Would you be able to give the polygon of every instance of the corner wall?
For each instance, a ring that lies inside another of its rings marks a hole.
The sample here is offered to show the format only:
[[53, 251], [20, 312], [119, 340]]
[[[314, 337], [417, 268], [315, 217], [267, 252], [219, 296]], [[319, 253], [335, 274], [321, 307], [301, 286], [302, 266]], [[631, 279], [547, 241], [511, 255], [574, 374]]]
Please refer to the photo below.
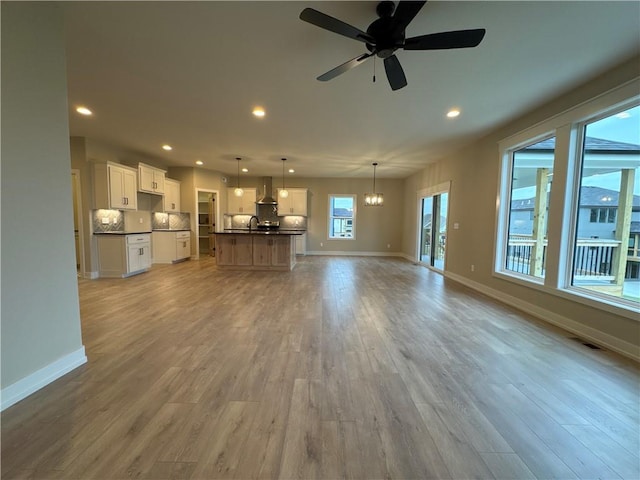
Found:
[[1, 154], [2, 158], [1, 200], [4, 207], [2, 211], [2, 281], [1, 368], [2, 410], [86, 361], [82, 344], [75, 255], [65, 58], [62, 15], [55, 4], [11, 2], [1, 2], [1, 39], [2, 87], [1, 98], [2, 132]]

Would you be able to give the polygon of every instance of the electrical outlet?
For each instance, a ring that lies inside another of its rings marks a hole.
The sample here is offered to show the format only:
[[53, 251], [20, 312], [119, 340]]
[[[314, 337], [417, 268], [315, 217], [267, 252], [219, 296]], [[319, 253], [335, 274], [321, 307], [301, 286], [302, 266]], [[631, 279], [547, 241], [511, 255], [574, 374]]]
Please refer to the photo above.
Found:
[[139, 218], [139, 223], [142, 224], [143, 222], [143, 218]]
[[322, 243], [321, 241], [320, 246], [323, 247], [323, 242]]
[[117, 218], [113, 218], [113, 221], [112, 222], [114, 225], [117, 224]]
[[105, 225], [109, 224], [109, 218], [107, 217], [103, 217], [101, 218], [101, 222], [104, 226]]
[[388, 249], [391, 248], [391, 244], [387, 244], [387, 247]]
[[471, 272], [474, 272], [475, 270], [475, 265], [473, 264], [471, 264]]

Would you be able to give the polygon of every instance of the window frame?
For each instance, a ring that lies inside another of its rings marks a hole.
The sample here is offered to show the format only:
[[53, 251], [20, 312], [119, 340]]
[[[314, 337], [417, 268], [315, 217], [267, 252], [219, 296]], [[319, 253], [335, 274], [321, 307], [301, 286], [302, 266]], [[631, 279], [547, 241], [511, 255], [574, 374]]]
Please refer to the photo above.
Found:
[[[640, 322], [637, 303], [605, 295], [598, 295], [593, 291], [571, 285], [579, 198], [582, 171], [582, 141], [586, 125], [636, 106], [640, 104], [640, 78], [637, 78], [504, 139], [498, 142], [499, 161], [495, 219], [496, 228], [492, 276], [529, 288], [547, 293]], [[510, 188], [512, 161], [510, 152], [539, 141], [546, 136], [556, 136], [556, 147], [554, 158], [554, 183], [557, 187], [551, 189], [549, 202], [548, 231], [548, 256], [559, 259], [556, 265], [547, 265], [545, 279], [516, 275], [501, 268], [501, 263], [506, 253], [506, 241], [505, 230], [508, 226], [508, 219], [504, 212], [510, 204]]]
[[[357, 213], [357, 194], [328, 194], [328, 211], [327, 234], [327, 240], [347, 240], [351, 241], [356, 239], [357, 223], [356, 219]], [[351, 198], [353, 203], [353, 212], [351, 217], [336, 217], [332, 215], [333, 210], [332, 206], [334, 198]], [[342, 218], [351, 219], [352, 223], [351, 227], [352, 231], [352, 235], [349, 237], [332, 236], [333, 222], [334, 218]]]

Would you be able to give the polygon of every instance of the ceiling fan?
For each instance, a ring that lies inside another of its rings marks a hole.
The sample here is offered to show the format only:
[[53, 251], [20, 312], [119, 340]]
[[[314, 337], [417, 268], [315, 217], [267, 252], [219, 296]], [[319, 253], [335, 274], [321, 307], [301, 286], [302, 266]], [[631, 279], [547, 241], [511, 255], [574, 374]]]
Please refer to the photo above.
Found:
[[369, 25], [366, 32], [330, 16], [311, 8], [305, 8], [300, 15], [300, 19], [324, 29], [364, 43], [369, 52], [358, 56], [317, 77], [321, 81], [328, 81], [364, 62], [367, 59], [375, 55], [384, 59], [384, 67], [392, 90], [397, 90], [407, 86], [407, 81], [402, 67], [394, 52], [399, 49], [410, 50], [433, 50], [477, 47], [486, 33], [485, 29], [460, 30], [423, 35], [415, 37], [405, 38], [405, 30], [427, 1], [399, 1], [396, 7], [393, 1], [382, 1], [377, 5], [376, 12], [379, 18]]

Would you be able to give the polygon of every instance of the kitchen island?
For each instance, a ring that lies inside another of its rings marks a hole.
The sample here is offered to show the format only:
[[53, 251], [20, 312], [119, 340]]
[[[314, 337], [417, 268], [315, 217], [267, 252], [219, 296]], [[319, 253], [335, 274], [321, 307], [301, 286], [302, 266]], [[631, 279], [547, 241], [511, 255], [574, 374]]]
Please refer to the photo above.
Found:
[[295, 246], [295, 236], [304, 234], [305, 230], [294, 230], [231, 229], [216, 233], [216, 257], [218, 268], [233, 270], [253, 270], [286, 271], [292, 270], [296, 263]]

